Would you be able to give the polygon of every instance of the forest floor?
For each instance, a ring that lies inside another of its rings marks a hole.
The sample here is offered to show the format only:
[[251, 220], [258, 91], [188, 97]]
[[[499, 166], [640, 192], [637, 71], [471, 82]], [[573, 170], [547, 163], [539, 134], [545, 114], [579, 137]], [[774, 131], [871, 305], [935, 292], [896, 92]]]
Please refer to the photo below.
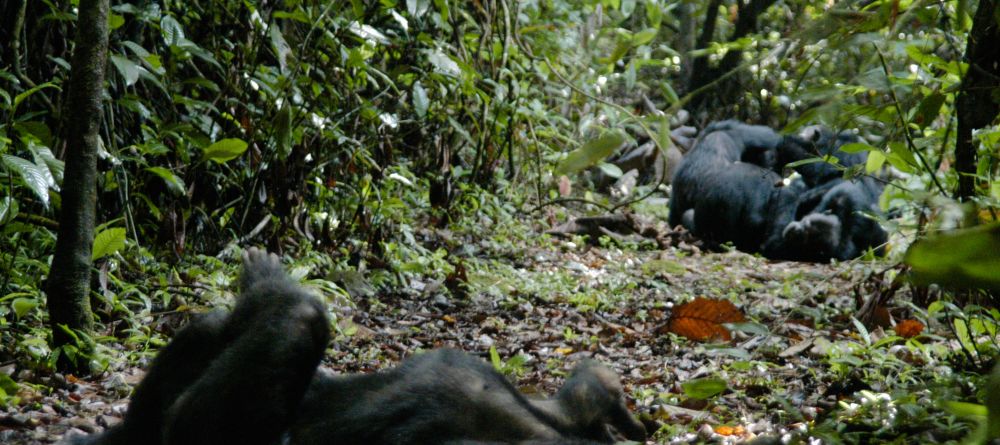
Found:
[[[817, 264], [772, 261], [739, 252], [708, 253], [686, 245], [662, 249], [649, 242], [586, 244], [582, 239], [524, 235], [514, 239], [506, 235], [527, 229], [523, 222], [509, 227], [461, 234], [424, 228], [413, 233], [420, 244], [455, 247], [451, 255], [463, 258], [448, 279], [408, 278], [409, 286], [392, 294], [373, 293], [367, 284], [347, 286], [354, 294], [351, 305], [335, 302], [339, 331], [322, 366], [337, 372], [369, 372], [390, 367], [414, 352], [440, 347], [456, 347], [491, 361], [528, 393], [550, 394], [557, 389], [574, 362], [593, 357], [611, 366], [621, 376], [631, 405], [654, 434], [650, 443], [743, 442], [760, 435], [810, 437], [836, 442], [879, 442], [913, 438], [922, 443], [961, 439], [973, 427], [936, 409], [941, 399], [976, 400], [949, 361], [955, 346], [934, 322], [917, 338], [903, 339], [887, 327], [865, 327], [854, 319], [860, 301], [885, 285], [887, 264], [876, 262]], [[52, 443], [68, 432], [94, 432], [117, 422], [127, 406], [128, 389], [141, 379], [143, 359], [137, 364], [114, 367], [97, 378], [54, 377], [21, 395], [24, 404], [0, 412], [0, 442], [7, 444]], [[732, 327], [732, 340], [693, 341], [678, 335], [669, 323], [675, 307], [697, 297], [733, 302], [748, 321]], [[928, 322], [924, 313], [900, 298], [886, 305], [896, 321], [916, 317]], [[457, 279], [464, 283], [461, 291], [442, 292]], [[536, 234], [544, 229], [528, 224]]]

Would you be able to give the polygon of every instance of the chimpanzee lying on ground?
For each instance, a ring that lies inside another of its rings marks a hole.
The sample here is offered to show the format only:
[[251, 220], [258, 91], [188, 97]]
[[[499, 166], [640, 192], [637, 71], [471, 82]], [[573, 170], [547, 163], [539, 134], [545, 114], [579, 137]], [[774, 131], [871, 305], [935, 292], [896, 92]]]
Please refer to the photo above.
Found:
[[595, 361], [579, 364], [561, 390], [551, 400], [528, 400], [489, 365], [458, 351], [437, 350], [409, 359], [397, 368], [379, 374], [332, 377], [316, 371], [329, 339], [329, 326], [323, 305], [287, 277], [277, 257], [253, 248], [245, 252], [239, 299], [231, 314], [213, 313], [182, 329], [160, 353], [134, 393], [125, 420], [98, 436], [70, 438], [70, 443], [105, 445], [187, 445], [364, 444], [517, 443], [580, 444], [614, 442], [609, 427], [630, 439], [644, 441], [645, 429], [629, 414], [617, 375]]
[[779, 168], [778, 148], [784, 138], [768, 127], [747, 125], [732, 121], [723, 121], [711, 124], [705, 129], [692, 150], [684, 157], [673, 178], [669, 220], [672, 227], [681, 224], [711, 245], [732, 242], [740, 251], [761, 252], [767, 257], [784, 258], [797, 249], [785, 243], [782, 234], [784, 227], [794, 219], [800, 189], [782, 186], [782, 178], [775, 170]]
[[818, 126], [800, 136], [783, 137], [766, 127], [745, 125], [731, 120], [710, 124], [677, 169], [673, 181], [670, 216], [671, 225], [681, 224], [712, 246], [731, 241], [740, 250], [761, 253], [770, 258], [815, 261], [853, 258], [869, 247], [881, 245], [885, 240], [885, 233], [877, 223], [859, 212], [877, 210], [877, 197], [882, 192], [878, 182], [861, 180], [844, 181], [837, 166], [821, 162], [806, 164], [796, 167], [804, 179], [785, 187], [778, 172], [786, 163], [833, 153], [845, 167], [866, 162], [866, 153], [848, 154], [838, 149], [844, 144], [858, 140], [856, 136], [845, 132], [835, 134]]
[[831, 258], [842, 260], [855, 258], [871, 247], [881, 256], [889, 236], [872, 216], [882, 216], [878, 201], [884, 187], [880, 179], [868, 176], [844, 179], [842, 169], [864, 164], [867, 160], [867, 152], [847, 153], [840, 149], [842, 145], [860, 141], [859, 137], [849, 132], [834, 133], [823, 127], [809, 127], [798, 136], [787, 136], [779, 149], [779, 158], [784, 162], [792, 162], [809, 158], [831, 155], [837, 159], [837, 165], [826, 162], [807, 163], [795, 167], [807, 188], [800, 196], [795, 221], [785, 228], [785, 240], [793, 239], [810, 231], [808, 227], [820, 221], [837, 222], [841, 230], [832, 237], [837, 239], [828, 255], [818, 249], [811, 258], [801, 258], [808, 260], [825, 260]]

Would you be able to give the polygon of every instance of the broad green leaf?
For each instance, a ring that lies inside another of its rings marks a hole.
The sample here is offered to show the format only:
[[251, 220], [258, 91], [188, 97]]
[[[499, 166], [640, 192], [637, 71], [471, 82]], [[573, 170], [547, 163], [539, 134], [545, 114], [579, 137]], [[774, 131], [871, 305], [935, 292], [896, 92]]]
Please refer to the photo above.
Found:
[[125, 81], [127, 86], [135, 85], [139, 77], [139, 66], [134, 62], [124, 57], [117, 55], [111, 55], [111, 60], [114, 65]]
[[621, 168], [614, 164], [605, 162], [598, 163], [598, 168], [605, 174], [610, 177], [615, 179], [620, 178], [624, 174], [621, 169]]
[[627, 18], [633, 13], [636, 6], [636, 0], [621, 0], [620, 10], [623, 16]]
[[865, 169], [866, 173], [871, 174], [881, 170], [886, 161], [886, 156], [882, 151], [878, 150], [874, 150], [869, 153], [866, 163]]
[[184, 38], [184, 33], [181, 24], [176, 19], [168, 15], [166, 15], [161, 18], [160, 24], [161, 32], [165, 42], [171, 46], [178, 46]]
[[934, 283], [948, 287], [968, 289], [977, 288], [1000, 289], [1000, 276], [997, 272], [1000, 268], [1000, 225], [989, 225], [930, 237], [915, 242], [906, 253], [904, 261], [911, 266], [913, 281], [925, 285]]
[[224, 139], [214, 143], [208, 147], [204, 149], [203, 160], [211, 160], [220, 164], [236, 158], [243, 154], [246, 150], [248, 146], [247, 142], [240, 139], [232, 138]]
[[418, 18], [422, 16], [426, 13], [430, 6], [430, 0], [406, 0], [406, 4], [407, 10], [411, 17]]
[[855, 326], [866, 345], [871, 345], [872, 341], [871, 336], [868, 330], [861, 321], [854, 317], [851, 317], [851, 321]]
[[765, 336], [770, 334], [769, 329], [763, 324], [752, 322], [742, 322], [740, 323], [725, 323], [724, 325], [731, 331], [740, 331], [752, 335]]
[[461, 69], [456, 62], [449, 57], [449, 56], [438, 50], [427, 50], [426, 55], [429, 62], [435, 67], [435, 71], [441, 74], [457, 77], [461, 76]]
[[28, 134], [35, 138], [45, 146], [50, 146], [53, 142], [53, 136], [51, 130], [44, 122], [36, 121], [24, 121], [20, 122], [14, 122], [13, 125], [15, 129], [23, 134]]
[[420, 118], [425, 118], [429, 105], [429, 99], [426, 91], [423, 87], [421, 83], [418, 81], [413, 84], [413, 103], [415, 111]]
[[49, 199], [48, 172], [43, 172], [36, 164], [21, 158], [10, 155], [3, 155], [2, 158], [7, 167], [18, 174], [26, 184], [42, 202], [44, 207], [48, 208]]
[[953, 415], [961, 417], [987, 417], [988, 409], [986, 406], [967, 402], [945, 401], [944, 404], [944, 408]]
[[12, 394], [17, 392], [18, 388], [17, 384], [11, 377], [4, 373], [0, 373], [0, 388], [7, 392]]
[[655, 1], [651, 1], [647, 0], [646, 2], [645, 0], [646, 16], [648, 24], [654, 27], [659, 27], [662, 21], [662, 10], [659, 2]]
[[934, 93], [929, 95], [922, 100], [912, 121], [917, 124], [920, 128], [925, 128], [934, 122], [940, 113], [941, 108], [946, 99], [945, 95], [938, 93]]
[[289, 19], [297, 21], [301, 23], [311, 23], [308, 17], [304, 11], [298, 9], [294, 11], [278, 11], [273, 14], [273, 17], [277, 19]]
[[350, 31], [357, 36], [368, 41], [380, 44], [389, 44], [390, 40], [379, 30], [369, 25], [356, 22], [352, 22], [349, 27]]
[[131, 50], [133, 54], [140, 58], [144, 59], [150, 56], [150, 52], [137, 43], [130, 41], [125, 41], [121, 43], [125, 47]]
[[721, 393], [728, 388], [727, 382], [723, 379], [719, 378], [702, 378], [688, 381], [681, 384], [682, 391], [690, 398], [699, 399], [704, 400]]
[[840, 150], [846, 153], [857, 153], [867, 151], [872, 151], [876, 148], [864, 142], [855, 142], [853, 143], [845, 144], [839, 147], [839, 151]]
[[602, 136], [587, 142], [581, 147], [569, 153], [555, 169], [555, 175], [574, 173], [594, 165], [612, 154], [626, 142], [626, 135], [620, 130], [606, 131]]
[[150, 167], [145, 169], [145, 170], [158, 176], [163, 179], [169, 191], [176, 196], [180, 196], [185, 195], [186, 187], [182, 179], [174, 174], [172, 171], [162, 167]]
[[120, 15], [112, 13], [109, 13], [108, 20], [109, 29], [112, 31], [119, 28], [125, 24], [125, 19]]
[[94, 240], [92, 254], [92, 260], [96, 260], [116, 252], [124, 248], [125, 246], [126, 232], [126, 228], [109, 228], [97, 234]]
[[64, 169], [64, 164], [55, 158], [48, 147], [36, 145], [33, 141], [28, 143], [29, 149], [33, 155], [34, 163], [38, 172], [44, 176], [49, 189], [59, 191], [59, 184], [62, 180]]
[[637, 33], [632, 36], [632, 46], [635, 47], [643, 45], [653, 40], [656, 36], [659, 30], [655, 28], [648, 28]]
[[278, 26], [271, 26], [269, 32], [272, 48], [276, 55], [279, 65], [280, 71], [283, 73], [287, 73], [287, 68], [288, 58], [291, 53], [291, 48], [282, 34]]
[[0, 226], [2, 226], [13, 220], [18, 213], [19, 207], [17, 201], [14, 200], [13, 196], [8, 195], [0, 199]]
[[502, 370], [503, 364], [495, 345], [491, 345], [489, 352], [490, 354], [490, 358], [495, 370], [500, 371]]
[[12, 308], [17, 318], [19, 319], [23, 317], [30, 311], [34, 309], [39, 306], [38, 300], [34, 298], [27, 298], [21, 297], [13, 300], [12, 304]]

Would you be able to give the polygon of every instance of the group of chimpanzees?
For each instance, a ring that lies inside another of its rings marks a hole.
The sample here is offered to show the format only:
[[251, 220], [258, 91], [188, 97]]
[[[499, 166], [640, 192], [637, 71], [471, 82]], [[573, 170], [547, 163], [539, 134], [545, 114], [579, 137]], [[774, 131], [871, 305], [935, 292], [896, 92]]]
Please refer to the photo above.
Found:
[[211, 445], [428, 444], [482, 444], [491, 443], [574, 444], [612, 443], [616, 433], [630, 440], [645, 441], [645, 428], [629, 413], [618, 377], [607, 368], [591, 360], [578, 365], [554, 397], [543, 400], [528, 399], [485, 362], [455, 350], [438, 350], [421, 354], [388, 371], [369, 375], [331, 376], [317, 370], [329, 340], [329, 325], [323, 305], [287, 277], [276, 255], [250, 248], [244, 255], [241, 294], [232, 312], [208, 314], [181, 330], [159, 354], [133, 395], [124, 421], [97, 436], [69, 438], [71, 444], [120, 445]]
[[[767, 258], [808, 261], [844, 260], [854, 258], [871, 248], [880, 255], [887, 240], [886, 231], [871, 217], [880, 214], [878, 199], [883, 189], [882, 182], [872, 177], [844, 179], [842, 169], [867, 162], [867, 152], [849, 153], [839, 149], [846, 144], [861, 140], [851, 132], [835, 133], [823, 127], [811, 127], [797, 135], [782, 136], [770, 128], [731, 121], [722, 121], [710, 124], [682, 160], [673, 177], [669, 219], [671, 226], [681, 225], [713, 247], [729, 241], [741, 251], [760, 252]], [[781, 172], [788, 163], [826, 156], [836, 157], [837, 165], [827, 162], [807, 162], [793, 167], [802, 176], [785, 186]]]

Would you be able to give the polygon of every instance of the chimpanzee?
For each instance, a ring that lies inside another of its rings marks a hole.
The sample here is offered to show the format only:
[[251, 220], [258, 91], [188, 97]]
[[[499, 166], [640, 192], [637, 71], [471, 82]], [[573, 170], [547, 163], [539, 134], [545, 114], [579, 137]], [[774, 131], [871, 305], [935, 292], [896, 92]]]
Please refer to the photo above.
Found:
[[867, 152], [847, 153], [839, 148], [845, 144], [860, 141], [859, 137], [849, 132], [834, 133], [824, 127], [809, 127], [797, 136], [788, 136], [778, 149], [780, 162], [792, 162], [809, 158], [829, 155], [835, 157], [839, 166], [826, 162], [816, 162], [795, 166], [807, 188], [800, 196], [796, 216], [797, 224], [790, 225], [786, 231], [795, 240], [801, 235], [815, 232], [815, 227], [826, 226], [835, 216], [840, 227], [839, 240], [828, 256], [821, 248], [813, 253], [821, 260], [832, 258], [843, 260], [856, 257], [869, 248], [874, 248], [879, 255], [888, 237], [886, 231], [871, 217], [882, 215], [877, 202], [884, 188], [879, 178], [867, 176], [845, 179], [841, 169], [863, 164], [867, 161]]
[[[741, 194], [742, 181], [733, 181], [738, 176], [757, 177], [771, 179], [777, 176], [767, 173], [777, 167], [777, 155], [776, 150], [783, 138], [768, 127], [743, 124], [732, 120], [711, 123], [706, 127], [691, 150], [686, 154], [677, 168], [671, 182], [673, 189], [670, 202], [669, 222], [672, 227], [683, 224], [694, 233], [697, 227], [688, 225], [696, 219], [689, 212], [701, 198], [706, 191], [725, 189], [735, 194]], [[728, 173], [726, 178], [716, 178], [721, 174], [725, 174], [738, 164], [745, 164], [737, 174]]]
[[724, 121], [709, 125], [692, 150], [683, 160], [674, 177], [670, 216], [670, 225], [682, 225], [712, 246], [731, 241], [740, 250], [761, 253], [770, 258], [809, 261], [852, 258], [865, 249], [885, 242], [885, 232], [874, 221], [861, 213], [876, 210], [881, 185], [872, 178], [857, 179], [845, 186], [838, 167], [825, 162], [808, 163], [795, 167], [803, 177], [786, 187], [778, 173], [786, 163], [826, 155], [834, 155], [842, 166], [850, 166], [865, 163], [866, 153], [846, 153], [839, 149], [842, 145], [861, 140], [849, 132], [834, 133], [822, 127], [811, 127], [799, 135], [782, 137], [768, 128]]
[[629, 414], [617, 375], [593, 361], [579, 364], [558, 394], [547, 400], [528, 400], [488, 364], [452, 349], [432, 351], [407, 360], [398, 368], [378, 374], [333, 377], [316, 371], [330, 336], [324, 307], [284, 273], [277, 256], [252, 248], [245, 253], [241, 283], [242, 292], [231, 314], [212, 313], [184, 328], [160, 353], [133, 395], [125, 420], [98, 436], [69, 438], [69, 443], [105, 445], [144, 444], [197, 445], [201, 444], [304, 445], [367, 443], [410, 444], [451, 443], [531, 443], [561, 445], [614, 442], [609, 427], [629, 439], [643, 441], [646, 429]]
[[798, 189], [783, 187], [781, 177], [778, 173], [778, 146], [782, 144], [784, 138], [768, 127], [748, 125], [733, 121], [724, 121], [711, 124], [706, 128], [692, 150], [684, 157], [673, 178], [669, 218], [671, 226], [681, 224], [711, 245], [731, 241], [738, 249], [752, 252], [763, 251], [766, 255], [783, 250], [782, 229], [794, 219], [797, 202]]
[[488, 364], [459, 351], [445, 349], [432, 351], [407, 360], [397, 368], [377, 374], [341, 376], [315, 379], [304, 401], [298, 418], [291, 428], [291, 444], [440, 443], [445, 440], [474, 439], [478, 441], [515, 442], [538, 440], [584, 439], [604, 443], [614, 443], [609, 425], [630, 440], [645, 441], [645, 428], [628, 411], [617, 376], [607, 368], [595, 362], [587, 361], [577, 366], [563, 388], [550, 400], [531, 400], [526, 398]]

